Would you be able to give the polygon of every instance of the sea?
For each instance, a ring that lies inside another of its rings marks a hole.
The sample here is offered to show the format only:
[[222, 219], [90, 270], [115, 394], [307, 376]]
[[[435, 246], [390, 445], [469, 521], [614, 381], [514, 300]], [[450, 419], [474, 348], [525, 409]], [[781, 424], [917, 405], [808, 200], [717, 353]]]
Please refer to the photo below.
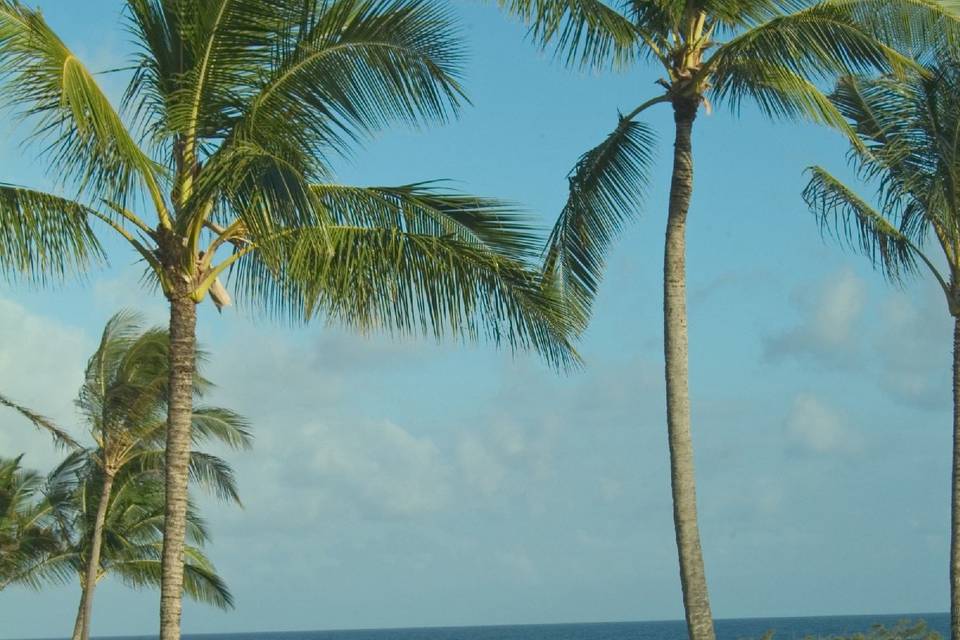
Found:
[[[648, 621], [633, 622], [457, 627], [444, 627], [327, 631], [271, 632], [232, 634], [184, 634], [184, 640], [687, 640], [684, 621]], [[949, 638], [949, 615], [942, 613], [913, 614], [725, 619], [716, 620], [715, 627], [718, 640], [760, 640], [769, 630], [774, 632], [774, 640], [802, 640], [809, 637], [824, 639], [836, 636], [867, 632], [875, 625], [892, 626], [902, 620], [925, 621], [929, 629], [937, 632], [944, 638]], [[150, 640], [143, 637], [109, 638], [109, 640]]]

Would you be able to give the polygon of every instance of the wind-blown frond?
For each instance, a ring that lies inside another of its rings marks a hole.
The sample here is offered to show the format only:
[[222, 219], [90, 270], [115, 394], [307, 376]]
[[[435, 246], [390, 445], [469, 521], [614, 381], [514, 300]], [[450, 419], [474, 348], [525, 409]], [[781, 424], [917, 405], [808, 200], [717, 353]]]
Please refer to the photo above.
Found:
[[600, 0], [498, 0], [499, 5], [519, 17], [530, 26], [530, 37], [541, 47], [553, 46], [568, 65], [602, 67], [607, 65], [624, 66], [643, 53], [643, 30], [649, 21], [641, 20], [634, 22]]
[[[225, 582], [217, 573], [202, 551], [188, 544], [184, 551], [184, 593], [194, 600], [226, 610], [232, 609], [234, 605], [233, 597]], [[160, 552], [161, 547], [159, 543], [133, 548], [126, 558], [118, 559], [111, 567], [125, 584], [134, 588], [159, 587], [161, 575]]]
[[0, 5], [0, 85], [4, 90], [4, 100], [21, 114], [35, 122], [34, 135], [45, 144], [51, 171], [59, 180], [75, 180], [81, 190], [119, 200], [138, 182], [159, 197], [158, 184], [159, 175], [154, 164], [136, 143], [91, 74], [49, 27], [39, 12], [27, 8], [16, 0], [1, 0]]
[[0, 394], [0, 405], [7, 407], [15, 411], [25, 418], [39, 430], [49, 433], [57, 444], [73, 448], [79, 448], [77, 441], [66, 431], [59, 427], [48, 418], [22, 405], [16, 403], [4, 396]]
[[[341, 0], [315, 4], [289, 42], [282, 43], [270, 72], [246, 106], [237, 128], [239, 141], [252, 140], [267, 146], [275, 136], [285, 137], [284, 147], [304, 146], [322, 155], [341, 146], [340, 135], [354, 136], [377, 129], [392, 121], [420, 122], [426, 119], [445, 119], [448, 114], [454, 113], [463, 95], [456, 76], [463, 57], [448, 10], [441, 5], [423, 0]], [[288, 136], [300, 136], [301, 143]]]
[[0, 272], [8, 276], [22, 274], [35, 281], [42, 282], [50, 276], [62, 276], [73, 271], [78, 271], [103, 258], [103, 252], [89, 223], [92, 210], [76, 202], [47, 193], [0, 183]]
[[569, 321], [556, 289], [527, 266], [479, 246], [445, 235], [419, 234], [392, 228], [335, 227], [318, 232], [309, 230], [262, 239], [257, 252], [251, 253], [237, 263], [237, 285], [250, 300], [259, 301], [262, 308], [301, 308], [309, 316], [320, 311], [332, 320], [363, 331], [379, 329], [405, 334], [441, 335], [445, 333], [469, 340], [484, 338], [519, 349], [533, 348], [553, 364], [570, 365], [577, 359], [568, 339]]
[[541, 236], [531, 225], [528, 215], [516, 211], [514, 207], [499, 201], [443, 191], [431, 182], [393, 187], [354, 187], [330, 184], [314, 185], [313, 190], [329, 219], [338, 225], [402, 230], [421, 234], [448, 235], [462, 242], [484, 247], [496, 253], [516, 259], [535, 258], [541, 249]]
[[249, 421], [244, 417], [231, 410], [215, 407], [196, 407], [193, 412], [192, 429], [191, 434], [195, 444], [212, 441], [221, 443], [235, 449], [248, 449], [252, 447], [253, 439]]
[[705, 64], [710, 73], [721, 82], [732, 66], [742, 68], [751, 61], [760, 61], [769, 68], [779, 68], [811, 81], [832, 79], [839, 74], [853, 74], [861, 72], [892, 71], [900, 75], [919, 66], [911, 58], [879, 39], [858, 21], [856, 13], [857, 2], [846, 0], [842, 2], [822, 2], [796, 12], [775, 17], [764, 23], [737, 35], [727, 42], [720, 45]]
[[551, 277], [556, 277], [565, 300], [570, 307], [580, 330], [585, 328], [590, 312], [590, 307], [599, 287], [605, 263], [605, 252], [625, 221], [638, 214], [646, 195], [655, 137], [649, 126], [634, 120], [621, 118], [617, 128], [599, 145], [582, 156], [569, 176], [569, 197], [549, 239], [544, 268]]
[[837, 107], [817, 85], [787, 67], [761, 59], [744, 58], [724, 65], [709, 95], [715, 103], [725, 103], [735, 112], [739, 113], [743, 103], [749, 101], [758, 106], [763, 113], [772, 118], [791, 120], [806, 120], [833, 127], [845, 133], [850, 140], [857, 140], [856, 135]]
[[892, 281], [899, 282], [904, 276], [915, 273], [921, 253], [899, 230], [895, 225], [858, 196], [851, 189], [820, 167], [813, 167], [809, 169], [811, 178], [803, 193], [804, 201], [816, 216], [823, 231], [862, 253]]

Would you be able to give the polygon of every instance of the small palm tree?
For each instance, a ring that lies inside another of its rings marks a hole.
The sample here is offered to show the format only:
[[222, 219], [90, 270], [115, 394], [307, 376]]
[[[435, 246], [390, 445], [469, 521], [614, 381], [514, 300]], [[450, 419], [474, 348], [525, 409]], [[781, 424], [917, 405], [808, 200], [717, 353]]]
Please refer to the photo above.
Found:
[[0, 82], [7, 103], [34, 122], [51, 169], [77, 195], [66, 198], [27, 188], [0, 186], [0, 222], [17, 218], [16, 211], [41, 219], [70, 212], [100, 221], [137, 252], [170, 305], [170, 373], [166, 451], [166, 515], [160, 640], [179, 639], [183, 543], [186, 519], [197, 304], [210, 297], [219, 309], [231, 301], [221, 278], [232, 272], [234, 286], [252, 307], [300, 321], [319, 315], [358, 329], [485, 337], [517, 348], [534, 348], [553, 363], [570, 362], [569, 327], [562, 303], [532, 265], [540, 243], [524, 218], [496, 201], [444, 192], [430, 183], [390, 187], [354, 187], [336, 183], [331, 162], [390, 122], [442, 121], [455, 114], [464, 97], [458, 78], [463, 57], [456, 29], [445, 8], [434, 0], [215, 0], [125, 0], [126, 17], [138, 48], [125, 100], [129, 119], [118, 115], [93, 76], [39, 15], [16, 0], [0, 0]]
[[931, 274], [945, 294], [946, 310], [954, 319], [952, 388], [954, 396], [950, 579], [951, 605], [951, 637], [960, 639], [960, 250], [960, 204], [955, 195], [960, 175], [960, 148], [956, 132], [960, 131], [960, 61], [946, 53], [938, 56], [939, 61], [924, 74], [912, 75], [908, 81], [897, 78], [862, 79], [850, 76], [841, 80], [830, 98], [856, 131], [859, 144], [853, 146], [850, 157], [860, 176], [877, 187], [876, 201], [866, 199], [820, 166], [809, 168], [811, 178], [802, 195], [824, 230], [863, 254], [891, 281], [898, 283], [921, 272]]
[[[78, 495], [82, 537], [74, 544], [84, 565], [81, 580], [82, 595], [72, 640], [88, 640], [94, 589], [108, 568], [101, 560], [102, 545], [107, 541], [105, 528], [111, 520], [123, 524], [126, 494], [121, 490], [114, 500], [114, 481], [123, 473], [137, 480], [142, 473], [161, 473], [164, 465], [163, 445], [166, 428], [170, 340], [162, 329], [143, 330], [135, 315], [121, 312], [107, 322], [98, 348], [88, 362], [85, 379], [77, 403], [96, 446], [83, 453], [89, 468], [84, 474]], [[215, 439], [232, 447], [250, 447], [251, 438], [246, 421], [234, 412], [216, 407], [194, 407], [192, 423], [193, 440]], [[235, 481], [229, 466], [217, 457], [193, 451], [188, 462], [191, 475], [222, 497], [239, 502]], [[198, 374], [194, 376], [194, 395], [201, 395], [209, 383]], [[152, 489], [154, 497], [163, 493]], [[130, 540], [121, 535], [124, 545]], [[145, 508], [137, 502], [140, 513]]]
[[32, 573], [31, 569], [40, 564], [59, 549], [59, 538], [46, 517], [47, 512], [39, 500], [44, 484], [42, 475], [34, 471], [22, 469], [20, 457], [12, 459], [0, 459], [0, 590], [11, 584], [25, 580]]
[[686, 225], [693, 189], [692, 129], [701, 107], [724, 102], [737, 114], [742, 103], [752, 101], [769, 117], [812, 120], [839, 128], [853, 136], [844, 118], [818, 87], [822, 80], [842, 74], [878, 70], [901, 73], [917, 66], [902, 50], [918, 50], [957, 31], [957, 20], [934, 0], [827, 0], [820, 2], [765, 0], [674, 1], [670, 0], [498, 0], [499, 4], [531, 24], [531, 35], [541, 47], [554, 46], [569, 65], [624, 68], [639, 62], [651, 62], [665, 74], [658, 81], [662, 92], [619, 117], [615, 129], [601, 144], [582, 155], [569, 176], [569, 197], [552, 232], [546, 255], [546, 273], [557, 278], [581, 328], [585, 326], [603, 274], [605, 253], [625, 222], [636, 214], [646, 193], [655, 134], [637, 118], [648, 109], [662, 103], [670, 106], [674, 119], [674, 156], [666, 228], [663, 285], [666, 404], [675, 531], [688, 632], [692, 640], [714, 640], [714, 631], [698, 526], [689, 388], [686, 295]]
[[[34, 472], [21, 472], [29, 481], [29, 492], [22, 488], [17, 528], [12, 527], [9, 514], [0, 515], [0, 529], [7, 540], [14, 540], [18, 549], [29, 549], [30, 553], [21, 553], [18, 562], [10, 562], [15, 556], [5, 554], [0, 571], [0, 590], [15, 583], [38, 589], [48, 583], [63, 583], [77, 578], [83, 586], [92, 538], [91, 534], [104, 474], [88, 452], [72, 452], [46, 479]], [[108, 575], [115, 575], [132, 588], [159, 587], [164, 498], [162, 473], [130, 467], [120, 472], [114, 480], [111, 503], [103, 529], [103, 541], [97, 583]], [[210, 539], [204, 523], [191, 506], [188, 513], [184, 592], [195, 600], [223, 608], [232, 607], [232, 595], [201, 548]], [[4, 471], [18, 461], [0, 460], [0, 495], [5, 495], [9, 477]]]

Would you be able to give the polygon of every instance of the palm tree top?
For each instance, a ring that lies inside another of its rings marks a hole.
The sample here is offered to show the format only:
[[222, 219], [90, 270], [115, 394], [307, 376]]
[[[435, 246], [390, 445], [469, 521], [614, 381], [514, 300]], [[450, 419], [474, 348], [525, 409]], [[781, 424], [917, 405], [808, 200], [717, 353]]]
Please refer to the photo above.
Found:
[[498, 4], [530, 24], [530, 36], [540, 47], [553, 48], [568, 65], [620, 69], [647, 61], [664, 73], [657, 81], [660, 88], [653, 97], [618, 115], [617, 127], [603, 142], [583, 155], [569, 175], [569, 197], [549, 240], [546, 272], [558, 281], [580, 330], [586, 325], [602, 277], [606, 251], [626, 221], [634, 217], [645, 200], [656, 135], [639, 118], [648, 108], [669, 103], [678, 118], [693, 120], [701, 105], [723, 104], [737, 113], [744, 102], [753, 102], [766, 115], [777, 118], [802, 119], [826, 124], [840, 130], [857, 145], [860, 139], [840, 109], [827, 97], [828, 87], [838, 76], [875, 71], [900, 77], [922, 69], [914, 57], [927, 58], [960, 35], [960, 18], [936, 0], [717, 0], [686, 2], [669, 0], [498, 0]]
[[[905, 80], [891, 77], [868, 78], [844, 77], [830, 97], [854, 128], [861, 144], [851, 150], [850, 159], [859, 178], [875, 188], [876, 198], [866, 199], [821, 166], [810, 167], [810, 180], [802, 194], [819, 221], [823, 230], [863, 254], [890, 280], [898, 283], [922, 270], [929, 271], [944, 291], [951, 315], [960, 316], [960, 203], [956, 198], [956, 185], [960, 172], [960, 152], [955, 141], [960, 124], [960, 62], [945, 54], [936, 65]], [[940, 255], [933, 255], [928, 247], [932, 243]]]
[[212, 299], [219, 308], [231, 302], [220, 278], [227, 278], [248, 306], [298, 322], [320, 315], [358, 329], [453, 335], [535, 349], [556, 365], [574, 362], [565, 312], [552, 284], [536, 274], [541, 234], [528, 215], [501, 201], [449, 192], [435, 182], [386, 187], [354, 187], [335, 182], [333, 163], [389, 123], [425, 124], [453, 118], [466, 99], [459, 81], [464, 54], [455, 22], [443, 4], [425, 0], [310, 0], [181, 2], [174, 0], [126, 0], [125, 15], [135, 46], [131, 76], [120, 110], [114, 108], [91, 73], [36, 12], [17, 0], [0, 0], [0, 81], [9, 107], [30, 122], [51, 172], [77, 195], [71, 199], [0, 184], [0, 194], [18, 208], [40, 217], [68, 210], [105, 224], [134, 248], [168, 298]]
[[761, 107], [771, 109], [778, 115], [812, 115], [809, 108], [779, 104], [772, 94], [797, 91], [802, 85], [799, 80], [828, 79], [836, 74], [885, 68], [898, 72], [917, 67], [912, 58], [957, 35], [957, 15], [937, 0], [713, 0], [689, 2], [667, 0], [498, 0], [499, 4], [531, 24], [531, 37], [541, 46], [552, 46], [568, 65], [623, 68], [640, 61], [651, 61], [665, 73], [660, 82], [673, 97], [710, 95], [711, 99], [728, 100], [735, 108], [743, 98], [756, 98], [757, 85], [766, 85], [772, 102], [760, 101]]

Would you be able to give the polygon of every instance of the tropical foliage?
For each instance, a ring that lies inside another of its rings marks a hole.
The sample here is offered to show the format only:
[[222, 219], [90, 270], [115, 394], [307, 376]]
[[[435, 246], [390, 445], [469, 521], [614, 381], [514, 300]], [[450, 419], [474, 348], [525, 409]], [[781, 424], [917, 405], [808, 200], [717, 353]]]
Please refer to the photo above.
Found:
[[32, 580], [34, 568], [59, 549], [59, 537], [49, 517], [49, 512], [42, 499], [43, 477], [36, 472], [21, 468], [21, 457], [13, 459], [0, 459], [0, 591], [11, 584]]
[[[21, 468], [19, 459], [0, 459], [0, 496], [3, 500], [0, 528], [4, 553], [0, 557], [0, 590], [11, 585], [22, 585], [38, 589], [47, 584], [82, 580], [89, 551], [90, 528], [103, 475], [87, 455], [75, 451], [47, 476]], [[159, 586], [159, 553], [162, 541], [163, 497], [162, 474], [127, 468], [115, 482], [112, 503], [104, 529], [104, 543], [97, 580], [113, 574], [130, 587]], [[209, 539], [207, 527], [194, 508], [189, 515], [185, 592], [195, 599], [223, 608], [232, 606], [232, 595], [201, 549]]]
[[886, 77], [867, 79], [847, 76], [840, 81], [830, 99], [848, 120], [858, 139], [849, 156], [860, 178], [876, 188], [875, 197], [866, 198], [822, 167], [810, 167], [810, 179], [802, 195], [824, 231], [864, 254], [890, 281], [899, 282], [920, 273], [931, 275], [945, 295], [946, 309], [954, 319], [954, 436], [951, 532], [951, 621], [953, 638], [960, 638], [960, 476], [955, 472], [960, 466], [960, 267], [960, 203], [956, 198], [956, 187], [960, 172], [960, 148], [957, 137], [960, 126], [960, 63], [947, 52], [941, 52], [935, 65], [906, 79]]
[[[11, 539], [20, 541], [22, 559], [11, 554], [5, 580], [33, 585], [78, 577], [82, 594], [73, 636], [75, 640], [88, 640], [94, 591], [98, 583], [110, 573], [132, 586], [160, 585], [164, 510], [164, 444], [169, 377], [169, 336], [162, 329], [144, 329], [135, 314], [121, 311], [106, 324], [98, 348], [89, 360], [76, 404], [94, 445], [74, 450], [42, 483], [36, 474], [16, 471], [17, 460], [5, 463], [12, 498], [7, 509]], [[195, 509], [188, 504], [184, 566], [184, 591], [195, 598], [222, 607], [232, 606], [232, 596], [201, 550], [209, 535]], [[252, 442], [248, 424], [241, 416], [224, 408], [199, 406], [194, 409], [191, 432], [194, 443], [217, 442], [233, 448], [248, 448]], [[240, 502], [233, 470], [223, 459], [200, 451], [190, 452], [189, 473], [194, 482], [222, 499]], [[194, 395], [201, 399], [212, 384], [198, 373], [194, 378]]]
[[769, 117], [807, 120], [835, 127], [856, 138], [840, 110], [820, 91], [824, 80], [842, 74], [879, 71], [900, 76], [918, 67], [913, 58], [955, 39], [959, 24], [954, 15], [934, 0], [860, 0], [801, 2], [773, 0], [734, 0], [675, 2], [671, 0], [499, 0], [499, 4], [531, 25], [531, 38], [542, 47], [554, 47], [567, 64], [584, 67], [625, 67], [650, 62], [664, 75], [657, 81], [663, 91], [619, 117], [612, 133], [581, 157], [569, 175], [569, 195], [548, 243], [545, 268], [547, 280], [556, 279], [579, 327], [585, 327], [602, 277], [606, 251], [625, 223], [639, 212], [648, 188], [653, 132], [637, 118], [652, 106], [669, 103], [675, 119], [674, 152], [664, 256], [664, 338], [667, 420], [676, 535], [687, 624], [691, 640], [711, 640], [715, 637], [698, 526], [690, 407], [686, 302], [686, 225], [693, 189], [692, 129], [700, 109], [722, 103], [738, 114], [742, 103], [751, 102]]
[[37, 12], [14, 0], [0, 0], [0, 85], [11, 108], [34, 123], [34, 135], [53, 174], [76, 191], [73, 199], [22, 187], [0, 186], [0, 222], [24, 212], [39, 218], [70, 213], [98, 220], [135, 249], [170, 304], [171, 365], [166, 452], [167, 514], [161, 606], [161, 639], [179, 638], [182, 543], [185, 532], [196, 315], [195, 305], [208, 297], [220, 308], [231, 302], [222, 278], [231, 273], [233, 286], [252, 307], [300, 321], [320, 315], [358, 329], [455, 335], [535, 349], [553, 363], [569, 362], [568, 325], [560, 299], [531, 264], [540, 244], [525, 218], [498, 201], [450, 193], [433, 184], [357, 188], [335, 182], [332, 162], [374, 131], [391, 122], [419, 123], [445, 120], [456, 114], [464, 98], [459, 78], [463, 52], [447, 10], [427, 0], [213, 0], [209, 2], [126, 0], [126, 20], [138, 48], [124, 101], [128, 118], [119, 115], [92, 74]]

